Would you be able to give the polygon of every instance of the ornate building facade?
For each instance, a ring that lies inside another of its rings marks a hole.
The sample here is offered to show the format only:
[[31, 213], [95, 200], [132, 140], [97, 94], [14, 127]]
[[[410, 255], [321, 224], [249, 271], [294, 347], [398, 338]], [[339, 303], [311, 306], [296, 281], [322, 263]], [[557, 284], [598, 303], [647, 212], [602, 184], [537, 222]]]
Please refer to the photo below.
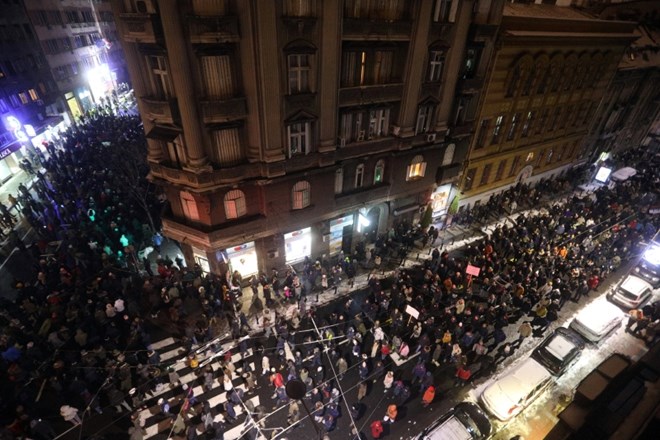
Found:
[[[457, 83], [475, 66], [476, 58], [466, 45], [476, 3], [472, 1], [429, 0], [370, 2], [355, 0], [232, 0], [112, 0], [113, 7], [148, 140], [151, 177], [164, 191], [170, 204], [163, 221], [163, 233], [181, 243], [187, 261], [211, 271], [239, 270], [243, 276], [295, 263], [307, 257], [331, 256], [350, 249], [367, 234], [386, 233], [395, 222], [415, 222], [431, 199], [440, 216], [445, 211], [466, 152], [477, 103], [469, 107], [461, 97], [473, 93], [466, 89], [456, 94]], [[478, 2], [484, 16], [490, 8], [501, 10], [503, 1]]]
[[635, 39], [635, 22], [602, 20], [589, 13], [570, 7], [551, 4], [510, 3], [506, 2], [488, 77], [479, 110], [478, 121], [461, 181], [461, 207], [484, 201], [491, 195], [519, 182], [530, 182], [559, 173], [581, 160], [585, 154], [582, 144], [603, 96], [616, 72], [618, 63], [627, 46]]

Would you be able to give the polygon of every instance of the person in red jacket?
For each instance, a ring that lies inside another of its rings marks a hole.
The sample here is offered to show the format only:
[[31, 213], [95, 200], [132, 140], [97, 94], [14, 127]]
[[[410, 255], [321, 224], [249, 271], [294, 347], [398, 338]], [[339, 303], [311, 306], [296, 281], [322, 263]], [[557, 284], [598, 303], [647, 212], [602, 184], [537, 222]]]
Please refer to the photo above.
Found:
[[383, 433], [384, 429], [382, 424], [380, 420], [375, 420], [370, 425], [372, 437], [375, 439], [379, 439]]
[[597, 291], [597, 290], [600, 280], [598, 276], [599, 275], [593, 274], [588, 280], [587, 282], [590, 289], [590, 290]]
[[469, 368], [469, 367], [461, 365], [462, 366], [459, 366], [456, 372], [456, 378], [455, 385], [457, 386], [466, 385], [469, 380], [471, 376], [471, 372]]

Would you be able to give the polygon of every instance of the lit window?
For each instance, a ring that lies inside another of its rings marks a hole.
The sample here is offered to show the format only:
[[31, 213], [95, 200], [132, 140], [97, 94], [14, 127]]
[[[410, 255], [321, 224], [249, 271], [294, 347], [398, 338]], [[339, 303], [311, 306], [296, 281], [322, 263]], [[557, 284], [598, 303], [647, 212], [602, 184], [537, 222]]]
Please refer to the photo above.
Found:
[[295, 184], [292, 190], [292, 209], [297, 210], [305, 208], [310, 205], [310, 184], [306, 181], [300, 181]]
[[406, 180], [408, 181], [418, 179], [424, 177], [425, 173], [426, 166], [426, 162], [424, 160], [423, 156], [417, 154], [413, 159], [407, 168], [407, 176]]
[[298, 155], [304, 155], [308, 153], [308, 147], [310, 143], [310, 122], [301, 122], [292, 124], [287, 127], [288, 135], [288, 140], [289, 158]]
[[385, 161], [381, 159], [376, 164], [374, 171], [374, 184], [378, 184], [383, 182], [384, 178], [384, 175]]
[[356, 167], [355, 182], [355, 188], [360, 188], [363, 186], [364, 176], [364, 164], [360, 164]]
[[27, 104], [29, 101], [27, 93], [23, 92], [19, 92], [18, 96], [22, 104]]
[[245, 196], [243, 192], [239, 190], [232, 190], [227, 192], [224, 198], [224, 204], [225, 212], [227, 219], [235, 219], [241, 217], [247, 213]]
[[196, 201], [190, 192], [185, 191], [180, 193], [180, 199], [182, 206], [183, 213], [186, 218], [193, 221], [199, 221], [200, 219]]
[[36, 90], [34, 89], [30, 89], [28, 92], [30, 96], [30, 98], [34, 101], [35, 101], [39, 100], [39, 96]]

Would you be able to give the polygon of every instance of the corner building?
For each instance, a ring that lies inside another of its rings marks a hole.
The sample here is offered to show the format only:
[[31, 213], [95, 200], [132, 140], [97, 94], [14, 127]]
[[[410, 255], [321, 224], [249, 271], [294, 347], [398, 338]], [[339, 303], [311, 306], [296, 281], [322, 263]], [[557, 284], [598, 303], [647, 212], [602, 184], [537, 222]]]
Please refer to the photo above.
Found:
[[582, 146], [592, 121], [607, 88], [615, 74], [622, 54], [635, 38], [635, 22], [599, 19], [589, 13], [570, 6], [568, 1], [557, 1], [556, 4], [532, 4], [528, 2], [518, 2], [505, 4], [486, 83], [479, 109], [478, 120], [461, 180], [461, 207], [479, 203], [519, 182], [532, 182], [559, 174], [585, 159], [587, 152]]
[[[169, 205], [163, 217], [163, 233], [181, 244], [187, 261], [217, 273], [237, 269], [245, 276], [302, 261], [306, 257], [332, 256], [352, 249], [366, 234], [386, 233], [395, 222], [415, 222], [432, 198], [440, 216], [446, 208], [468, 146], [467, 136], [451, 137], [453, 127], [474, 118], [474, 110], [470, 116], [454, 92], [459, 78], [466, 68], [466, 40], [473, 14], [474, 1], [418, 0], [365, 1], [359, 0], [189, 0], [112, 0], [112, 4], [149, 145], [150, 178], [164, 189]], [[447, 190], [439, 196], [435, 191], [441, 187]]]

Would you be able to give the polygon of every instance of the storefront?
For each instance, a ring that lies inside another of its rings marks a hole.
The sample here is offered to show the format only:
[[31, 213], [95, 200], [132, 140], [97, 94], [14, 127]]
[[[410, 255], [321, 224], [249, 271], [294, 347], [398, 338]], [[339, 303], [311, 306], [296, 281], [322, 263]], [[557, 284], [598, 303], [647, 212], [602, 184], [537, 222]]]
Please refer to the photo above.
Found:
[[330, 225], [329, 254], [332, 255], [339, 253], [342, 249], [346, 249], [350, 250], [352, 238], [354, 215], [351, 214], [337, 219], [331, 220]]
[[452, 195], [453, 185], [451, 184], [447, 184], [437, 187], [431, 196], [431, 202], [433, 213], [433, 218], [437, 218], [447, 214], [447, 212]]
[[301, 261], [306, 257], [311, 256], [312, 234], [311, 227], [310, 227], [284, 234], [286, 263], [289, 264], [295, 263]]
[[226, 249], [226, 254], [228, 259], [231, 272], [238, 271], [243, 278], [258, 274], [258, 260], [255, 246], [255, 242], [249, 242], [244, 244]]
[[211, 271], [210, 265], [206, 253], [203, 251], [194, 247], [192, 247], [194, 259], [195, 263], [199, 265], [202, 270], [206, 273], [210, 273]]

